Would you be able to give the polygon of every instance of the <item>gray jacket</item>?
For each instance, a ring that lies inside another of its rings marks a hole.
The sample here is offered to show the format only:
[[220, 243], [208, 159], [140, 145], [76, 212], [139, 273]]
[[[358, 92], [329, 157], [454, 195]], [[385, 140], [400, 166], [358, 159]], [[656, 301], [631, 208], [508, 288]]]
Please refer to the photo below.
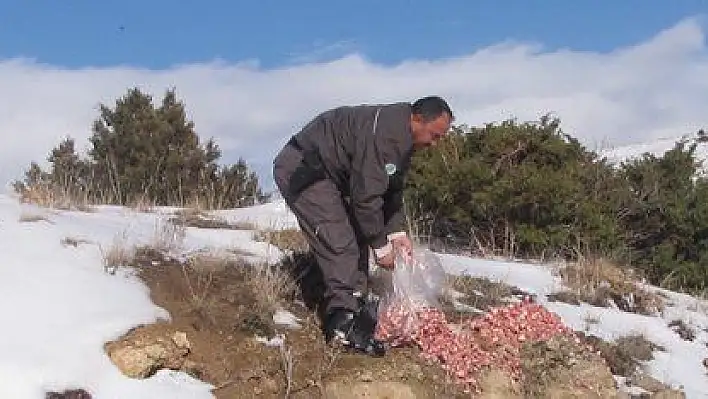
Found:
[[408, 171], [413, 150], [413, 144], [410, 126], [411, 106], [407, 102], [381, 105], [342, 106], [322, 113], [306, 125], [295, 137], [301, 147], [318, 149], [323, 164], [330, 177], [340, 188], [344, 196], [350, 198], [354, 217], [363, 236], [372, 247], [379, 248], [387, 243], [387, 234], [403, 230], [404, 214], [402, 207], [403, 192], [405, 177]]

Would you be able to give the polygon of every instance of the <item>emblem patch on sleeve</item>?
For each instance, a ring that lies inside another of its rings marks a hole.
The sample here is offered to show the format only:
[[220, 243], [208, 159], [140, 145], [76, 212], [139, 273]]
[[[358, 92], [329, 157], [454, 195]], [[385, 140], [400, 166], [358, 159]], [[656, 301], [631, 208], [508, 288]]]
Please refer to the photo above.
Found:
[[389, 163], [385, 165], [386, 174], [390, 176], [395, 174], [397, 170], [397, 166], [395, 164]]

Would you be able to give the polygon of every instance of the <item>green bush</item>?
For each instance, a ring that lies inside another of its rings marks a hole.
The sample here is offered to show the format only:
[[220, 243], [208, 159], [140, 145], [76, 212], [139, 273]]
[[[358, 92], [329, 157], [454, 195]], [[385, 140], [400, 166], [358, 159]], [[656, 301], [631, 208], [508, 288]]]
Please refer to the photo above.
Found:
[[477, 128], [458, 127], [437, 147], [415, 155], [405, 199], [416, 230], [427, 232], [432, 240], [452, 240], [480, 253], [530, 258], [559, 257], [572, 260], [582, 255], [604, 256], [642, 269], [653, 283], [663, 283], [674, 288], [702, 289], [707, 281], [705, 270], [708, 228], [708, 192], [705, 179], [698, 177], [695, 150], [697, 142], [687, 147], [682, 141], [661, 157], [646, 156], [614, 166], [561, 130], [559, 120], [543, 117], [537, 122], [520, 123], [510, 120]]

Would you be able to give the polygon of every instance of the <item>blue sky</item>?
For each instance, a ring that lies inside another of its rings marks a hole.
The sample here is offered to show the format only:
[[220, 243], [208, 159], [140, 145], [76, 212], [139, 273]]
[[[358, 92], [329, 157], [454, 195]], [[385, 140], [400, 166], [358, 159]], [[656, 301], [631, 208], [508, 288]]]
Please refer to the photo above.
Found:
[[293, 2], [280, 0], [183, 2], [158, 0], [108, 2], [92, 0], [51, 1], [25, 0], [5, 0], [0, 3], [0, 58], [29, 57], [41, 62], [66, 67], [128, 65], [160, 69], [173, 65], [222, 59], [227, 61], [258, 60], [262, 67], [268, 68], [306, 61], [322, 61], [357, 51], [375, 63], [394, 64], [409, 58], [436, 58], [468, 54], [476, 49], [508, 39], [541, 42], [549, 49], [566, 48], [582, 51], [605, 51], [639, 42], [686, 17], [704, 13], [708, 7], [705, 1], [691, 0], [657, 1], [624, 0], [620, 2], [576, 1], [443, 0], [435, 1], [389, 0], [385, 1], [361, 0], [356, 2], [314, 1]]
[[[0, 131], [4, 139], [0, 154], [0, 182], [19, 177], [31, 160], [42, 162], [60, 139], [70, 135], [85, 150], [99, 102], [109, 105], [136, 84], [157, 98], [167, 87], [176, 87], [201, 138], [214, 137], [223, 151], [222, 162], [232, 162], [242, 156], [268, 181], [272, 159], [285, 141], [318, 112], [339, 104], [410, 100], [429, 94], [440, 94], [451, 102], [460, 123], [476, 125], [513, 117], [528, 121], [548, 112], [560, 117], [565, 130], [595, 150], [672, 138], [708, 127], [704, 103], [708, 102], [708, 48], [706, 41], [707, 0], [540, 1], [482, 0], [384, 0], [290, 2], [286, 0], [185, 2], [156, 0], [110, 2], [97, 0], [0, 0]], [[528, 47], [527, 43], [541, 44], [542, 49]], [[511, 45], [489, 48], [509, 40]], [[402, 62], [413, 59], [438, 62]]]

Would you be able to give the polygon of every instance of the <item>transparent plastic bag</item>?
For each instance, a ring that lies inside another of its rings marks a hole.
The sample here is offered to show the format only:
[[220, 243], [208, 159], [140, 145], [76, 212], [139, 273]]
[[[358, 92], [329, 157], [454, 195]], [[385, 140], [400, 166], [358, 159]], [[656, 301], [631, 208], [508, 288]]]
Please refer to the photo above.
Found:
[[378, 322], [376, 332], [377, 338], [390, 343], [393, 346], [403, 345], [414, 340], [418, 331], [420, 322], [419, 317], [421, 313], [427, 310], [441, 308], [440, 297], [443, 292], [446, 274], [437, 255], [427, 250], [415, 250], [412, 259], [407, 259], [402, 256], [398, 256], [393, 270], [381, 272], [390, 274], [390, 283], [386, 292], [381, 295], [378, 313]]

